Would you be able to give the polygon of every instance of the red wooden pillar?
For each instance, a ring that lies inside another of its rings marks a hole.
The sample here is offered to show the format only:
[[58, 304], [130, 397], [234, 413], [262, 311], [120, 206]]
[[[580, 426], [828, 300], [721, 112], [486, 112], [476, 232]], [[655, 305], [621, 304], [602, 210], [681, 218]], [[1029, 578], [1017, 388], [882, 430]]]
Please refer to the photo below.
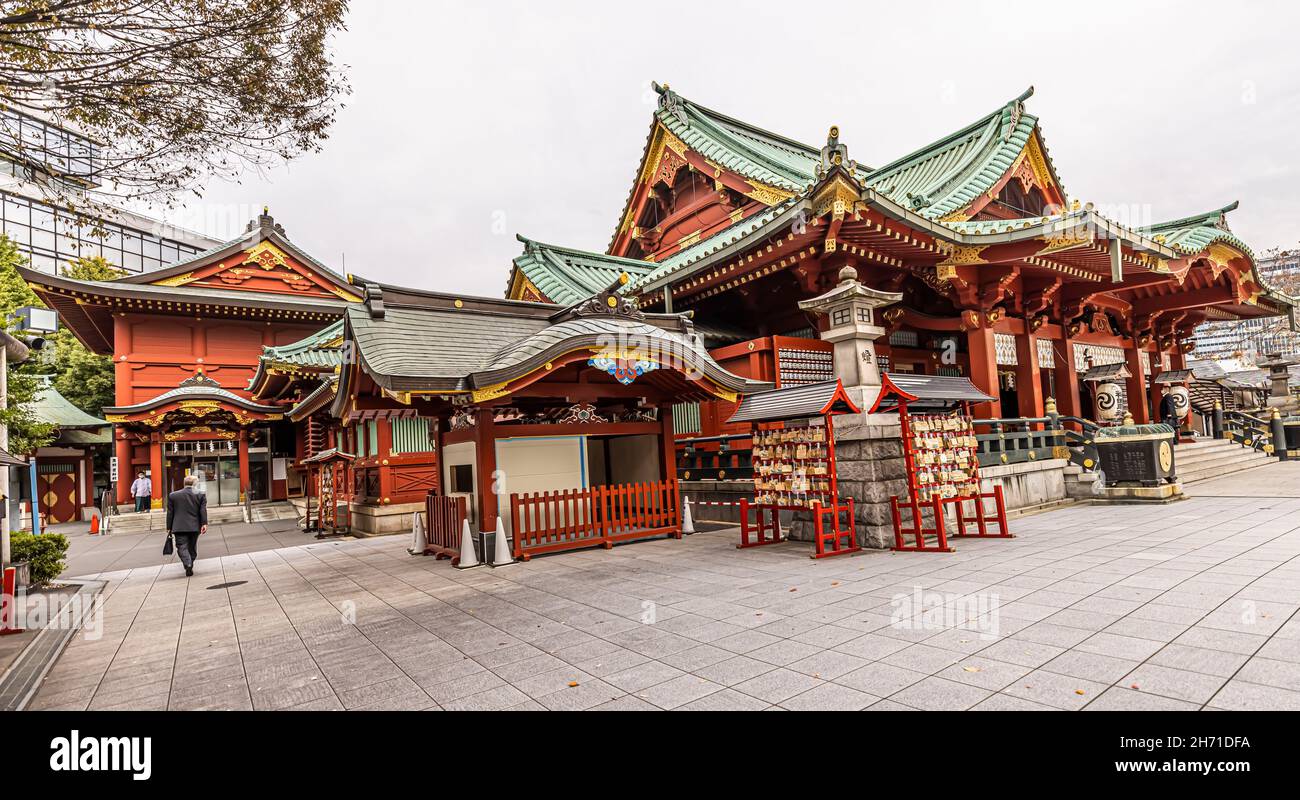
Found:
[[134, 467], [132, 463], [133, 449], [131, 441], [125, 437], [126, 431], [120, 426], [115, 426], [114, 431], [115, 453], [118, 463], [118, 479], [115, 487], [116, 501], [119, 505], [133, 503], [133, 498], [130, 497], [130, 486], [135, 477]]
[[377, 439], [376, 454], [378, 461], [380, 503], [388, 503], [392, 496], [394, 484], [390, 467], [388, 461], [392, 454], [392, 420], [387, 418], [380, 418], [376, 420], [375, 429]]
[[1145, 351], [1138, 349], [1135, 343], [1125, 349], [1126, 363], [1130, 376], [1127, 380], [1126, 393], [1128, 400], [1129, 410], [1136, 424], [1146, 424], [1150, 422], [1150, 417], [1147, 394], [1146, 380], [1148, 361]]
[[1015, 337], [1017, 354], [1016, 387], [1019, 407], [1018, 412], [1021, 417], [1034, 418], [1044, 416], [1044, 407], [1040, 366], [1038, 360], [1037, 341], [1033, 334], [1027, 331]]
[[162, 508], [166, 490], [166, 482], [164, 472], [162, 433], [155, 432], [150, 435], [149, 447], [152, 490], [152, 499], [151, 504], [152, 508]]
[[239, 481], [241, 501], [248, 496], [251, 480], [248, 449], [249, 441], [249, 434], [247, 428], [241, 428], [238, 437], [238, 464], [240, 475]]
[[1091, 415], [1081, 407], [1079, 380], [1079, 374], [1076, 363], [1074, 343], [1068, 337], [1053, 343], [1059, 346], [1056, 355], [1055, 379], [1057, 408], [1061, 415], [1087, 418]]
[[[976, 387], [987, 394], [996, 398], [1000, 395], [998, 380], [994, 330], [982, 325], [966, 332], [967, 344], [970, 363], [970, 378]], [[995, 401], [994, 403], [981, 403], [974, 406], [973, 410], [974, 416], [981, 418], [990, 418], [1002, 415], [1000, 404]]]
[[479, 510], [479, 526], [481, 531], [490, 532], [496, 529], [498, 511], [498, 481], [495, 446], [496, 440], [494, 420], [494, 410], [490, 408], [479, 408], [477, 412], [476, 427], [476, 452]]
[[662, 480], [667, 481], [674, 479], [676, 474], [673, 415], [672, 406], [665, 404], [660, 407], [661, 439], [660, 474]]
[[1150, 372], [1153, 379], [1147, 393], [1151, 415], [1154, 421], [1159, 422], [1161, 404], [1164, 386], [1155, 383], [1154, 378], [1164, 372], [1164, 353], [1158, 349], [1158, 343], [1154, 349], [1143, 353], [1144, 359], [1149, 365], [1153, 356], [1157, 361], [1158, 366], [1152, 366]]

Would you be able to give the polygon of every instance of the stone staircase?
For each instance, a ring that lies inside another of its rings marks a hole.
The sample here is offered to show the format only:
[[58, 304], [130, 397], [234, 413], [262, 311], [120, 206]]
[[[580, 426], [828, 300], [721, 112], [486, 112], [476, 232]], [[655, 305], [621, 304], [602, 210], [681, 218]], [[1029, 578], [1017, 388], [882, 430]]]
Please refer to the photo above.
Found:
[[1175, 467], [1181, 483], [1185, 485], [1198, 481], [1230, 474], [1266, 465], [1276, 460], [1271, 456], [1228, 440], [1203, 439], [1191, 444], [1181, 444], [1175, 447]]
[[264, 522], [280, 520], [295, 520], [301, 517], [299, 509], [292, 502], [278, 501], [273, 503], [258, 504], [251, 506], [252, 513], [254, 522]]
[[[111, 533], [118, 534], [166, 530], [166, 511], [161, 509], [155, 509], [151, 511], [122, 513], [113, 517], [111, 521]], [[252, 505], [253, 522], [300, 519], [301, 514], [298, 508], [290, 502], [274, 502]], [[219, 506], [208, 508], [209, 524], [231, 524], [244, 522], [244, 510], [242, 506]]]

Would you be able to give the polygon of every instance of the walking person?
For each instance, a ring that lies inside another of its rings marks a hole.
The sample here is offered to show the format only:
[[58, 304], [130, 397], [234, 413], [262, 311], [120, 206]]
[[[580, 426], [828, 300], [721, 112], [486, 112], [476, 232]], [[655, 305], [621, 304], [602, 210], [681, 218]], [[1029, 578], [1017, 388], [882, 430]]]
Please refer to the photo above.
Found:
[[144, 470], [137, 472], [137, 476], [130, 488], [130, 493], [134, 499], [136, 512], [140, 512], [148, 509], [152, 492], [152, 486], [151, 479], [145, 475]]
[[167, 532], [175, 538], [177, 552], [185, 568], [186, 576], [193, 576], [193, 565], [197, 555], [197, 544], [199, 536], [207, 531], [208, 523], [206, 495], [193, 489], [198, 478], [193, 474], [185, 476], [183, 488], [168, 495], [167, 520]]

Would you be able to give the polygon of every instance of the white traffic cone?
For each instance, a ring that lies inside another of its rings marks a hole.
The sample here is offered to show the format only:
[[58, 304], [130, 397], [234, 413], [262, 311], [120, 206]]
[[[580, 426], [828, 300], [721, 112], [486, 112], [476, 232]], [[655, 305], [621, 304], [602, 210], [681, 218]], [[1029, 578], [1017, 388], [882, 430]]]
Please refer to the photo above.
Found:
[[694, 526], [690, 501], [688, 496], [683, 496], [683, 507], [681, 523], [681, 532], [684, 534], [692, 534], [696, 533]]
[[412, 541], [408, 552], [413, 555], [424, 555], [426, 547], [426, 539], [423, 521], [421, 514], [417, 511], [413, 515]]
[[490, 566], [495, 567], [502, 566], [514, 563], [508, 538], [507, 538], [501, 518], [498, 516], [494, 539], [495, 539], [494, 555]]
[[465, 569], [478, 566], [479, 562], [476, 555], [473, 536], [471, 532], [469, 520], [467, 519], [463, 521], [461, 544], [459, 556], [455, 566], [460, 569]]

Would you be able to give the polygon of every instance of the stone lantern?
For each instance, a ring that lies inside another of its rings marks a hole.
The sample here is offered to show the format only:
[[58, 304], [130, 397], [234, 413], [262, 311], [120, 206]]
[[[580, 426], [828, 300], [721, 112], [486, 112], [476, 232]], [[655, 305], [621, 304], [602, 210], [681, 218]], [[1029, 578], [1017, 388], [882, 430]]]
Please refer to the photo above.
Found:
[[885, 335], [885, 329], [876, 323], [876, 309], [902, 301], [902, 294], [877, 291], [859, 282], [856, 269], [848, 264], [839, 271], [839, 284], [827, 293], [799, 303], [800, 309], [827, 316], [830, 328], [821, 334], [821, 339], [834, 343], [834, 361], [835, 371], [854, 403], [865, 410], [877, 397], [881, 381], [874, 342]]

